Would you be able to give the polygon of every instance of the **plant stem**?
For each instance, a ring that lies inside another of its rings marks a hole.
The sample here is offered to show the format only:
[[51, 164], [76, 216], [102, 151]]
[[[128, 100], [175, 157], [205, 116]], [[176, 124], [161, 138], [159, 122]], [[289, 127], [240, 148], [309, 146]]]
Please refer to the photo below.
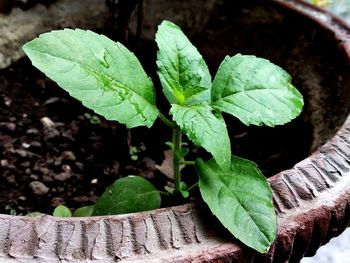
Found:
[[180, 161], [179, 164], [182, 165], [195, 165], [195, 161]]
[[181, 131], [179, 127], [177, 126], [173, 128], [173, 138], [172, 136], [173, 142], [173, 168], [174, 174], [175, 192], [176, 194], [180, 192], [180, 184], [181, 180], [180, 167], [180, 161], [177, 155], [177, 154], [181, 149]]
[[159, 191], [159, 192], [161, 195], [170, 196], [170, 193], [163, 191]]
[[194, 188], [200, 183], [198, 182], [196, 182], [196, 183], [192, 185], [189, 187], [188, 187], [187, 191], [190, 191]]
[[173, 121], [170, 120], [166, 117], [160, 112], [159, 113], [159, 117], [163, 123], [170, 127], [170, 128], [174, 128], [173, 129], [177, 126], [176, 125]]

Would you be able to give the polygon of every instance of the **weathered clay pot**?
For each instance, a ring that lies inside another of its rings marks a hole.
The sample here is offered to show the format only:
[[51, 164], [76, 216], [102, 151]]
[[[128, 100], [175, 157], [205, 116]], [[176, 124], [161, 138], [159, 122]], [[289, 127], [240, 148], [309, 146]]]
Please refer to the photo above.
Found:
[[[227, 53], [231, 54], [237, 52], [250, 53], [276, 60], [292, 74], [304, 94], [306, 102], [304, 118], [308, 118], [313, 128], [312, 154], [289, 170], [283, 171], [268, 179], [273, 190], [279, 228], [278, 237], [267, 255], [258, 255], [234, 239], [210, 214], [207, 209], [196, 204], [192, 204], [127, 215], [100, 217], [61, 219], [48, 216], [38, 218], [16, 217], [5, 215], [0, 215], [0, 262], [53, 262], [60, 261], [109, 262], [121, 260], [128, 262], [160, 261], [165, 262], [298, 262], [305, 255], [312, 255], [318, 247], [340, 233], [349, 225], [350, 217], [350, 27], [339, 19], [326, 12], [299, 1], [272, 0], [274, 1], [231, 1], [236, 4], [219, 1], [207, 8], [211, 10], [203, 20], [196, 20], [197, 16], [188, 16], [193, 25], [193, 36], [208, 38], [209, 47], [216, 46], [215, 50], [208, 50], [207, 55], [214, 52], [218, 60]], [[163, 17], [154, 17], [151, 23], [146, 24], [151, 32]], [[215, 31], [210, 31], [205, 25], [218, 24]], [[236, 21], [241, 21], [240, 26], [235, 26]], [[223, 45], [224, 41], [231, 45]]]

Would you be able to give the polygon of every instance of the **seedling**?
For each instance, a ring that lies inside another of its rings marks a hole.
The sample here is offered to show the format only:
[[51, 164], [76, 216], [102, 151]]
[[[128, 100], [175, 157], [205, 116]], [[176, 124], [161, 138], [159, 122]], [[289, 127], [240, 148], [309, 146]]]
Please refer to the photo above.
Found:
[[53, 213], [53, 216], [60, 217], [71, 217], [72, 215], [71, 211], [67, 207], [63, 205], [60, 205], [56, 207]]
[[131, 160], [135, 161], [139, 160], [139, 154], [143, 151], [145, 151], [145, 147], [142, 145], [139, 147], [134, 146], [130, 145], [129, 148], [129, 155]]
[[99, 117], [95, 115], [93, 115], [89, 113], [85, 113], [84, 116], [87, 120], [89, 120], [91, 124], [96, 125], [101, 123], [101, 121]]
[[[200, 193], [212, 212], [233, 235], [247, 245], [264, 254], [276, 237], [277, 225], [272, 199], [272, 193], [267, 180], [262, 174], [255, 163], [232, 155], [229, 138], [222, 112], [232, 115], [247, 125], [280, 125], [288, 122], [300, 114], [303, 106], [303, 98], [291, 83], [291, 76], [281, 68], [264, 59], [249, 55], [227, 56], [221, 64], [213, 80], [203, 58], [177, 25], [164, 20], [159, 27], [155, 38], [159, 49], [157, 56], [158, 75], [160, 79], [164, 94], [170, 104], [170, 119], [156, 107], [155, 92], [152, 81], [146, 74], [137, 58], [120, 43], [116, 43], [104, 36], [90, 31], [65, 29], [46, 33], [26, 44], [23, 48], [33, 64], [86, 106], [109, 120], [115, 120], [131, 128], [142, 126], [151, 127], [158, 117], [172, 129], [172, 142], [168, 144], [173, 151], [174, 196], [188, 196], [187, 186], [181, 179], [180, 165], [195, 165], [199, 180]], [[126, 213], [154, 209], [160, 207], [160, 194], [146, 179], [133, 176], [117, 180], [97, 201], [95, 205], [82, 209], [77, 215], [96, 215]], [[213, 156], [212, 160], [206, 161], [201, 158], [194, 160], [185, 160], [189, 149], [181, 142], [184, 134], [196, 145], [202, 147]]]

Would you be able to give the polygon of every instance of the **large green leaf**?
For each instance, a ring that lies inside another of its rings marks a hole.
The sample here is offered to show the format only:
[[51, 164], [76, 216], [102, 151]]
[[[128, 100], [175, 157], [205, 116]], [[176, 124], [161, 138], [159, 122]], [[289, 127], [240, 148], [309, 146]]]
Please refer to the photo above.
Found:
[[191, 43], [178, 26], [168, 21], [163, 21], [159, 26], [156, 35], [156, 39], [159, 49], [157, 56], [158, 73], [163, 89], [164, 93], [171, 104], [190, 105], [198, 103], [210, 103], [211, 76], [208, 69], [207, 65], [198, 51]]
[[231, 114], [240, 119], [243, 123], [247, 125], [251, 124], [258, 125], [264, 124], [270, 126], [278, 125], [286, 123], [298, 116], [302, 110], [303, 104], [303, 100], [302, 96], [292, 84], [290, 75], [280, 67], [264, 59], [253, 56], [239, 54], [232, 57], [226, 57], [220, 66], [213, 82], [212, 91], [212, 106], [216, 109]]
[[277, 231], [277, 227], [272, 198], [272, 194], [267, 181], [258, 168], [255, 163], [238, 157], [232, 156], [231, 167], [228, 169], [220, 167], [212, 160], [206, 163], [199, 158], [196, 162], [196, 167], [199, 174], [199, 185], [201, 194], [204, 200], [208, 205], [212, 212], [231, 233], [238, 239], [248, 246], [262, 253], [266, 252], [275, 238]]
[[202, 105], [184, 106], [173, 104], [170, 111], [173, 116], [174, 121], [179, 125], [181, 129], [188, 137], [191, 140], [197, 145], [202, 147], [212, 154], [217, 163], [222, 166], [226, 166], [230, 164], [231, 154], [230, 141], [224, 120], [220, 114], [215, 115], [212, 111], [211, 107], [207, 105]]
[[23, 49], [35, 66], [56, 82], [72, 96], [82, 101], [84, 105], [109, 120], [115, 120], [132, 127], [145, 125], [151, 127], [158, 115], [158, 111], [155, 105], [155, 94], [152, 82], [143, 69], [136, 57], [120, 43], [116, 43], [104, 36], [90, 31], [65, 29], [44, 34], [24, 45]]
[[129, 176], [117, 180], [110, 186], [106, 189], [104, 193], [98, 198], [93, 208], [93, 215], [112, 215], [130, 213], [151, 210], [156, 209], [160, 207], [161, 199], [160, 194], [150, 182], [143, 178], [138, 176]]

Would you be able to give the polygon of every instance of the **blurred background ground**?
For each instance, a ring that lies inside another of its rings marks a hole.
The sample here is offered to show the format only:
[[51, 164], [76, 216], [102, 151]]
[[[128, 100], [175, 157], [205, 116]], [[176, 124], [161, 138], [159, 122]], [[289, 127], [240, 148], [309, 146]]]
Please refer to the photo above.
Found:
[[[323, 246], [319, 249], [314, 257], [305, 257], [300, 263], [350, 263], [350, 228], [348, 228], [344, 233], [337, 237], [332, 239], [329, 243]], [[345, 19], [350, 25], [350, 0], [311, 0], [310, 2], [321, 6], [331, 11]]]

